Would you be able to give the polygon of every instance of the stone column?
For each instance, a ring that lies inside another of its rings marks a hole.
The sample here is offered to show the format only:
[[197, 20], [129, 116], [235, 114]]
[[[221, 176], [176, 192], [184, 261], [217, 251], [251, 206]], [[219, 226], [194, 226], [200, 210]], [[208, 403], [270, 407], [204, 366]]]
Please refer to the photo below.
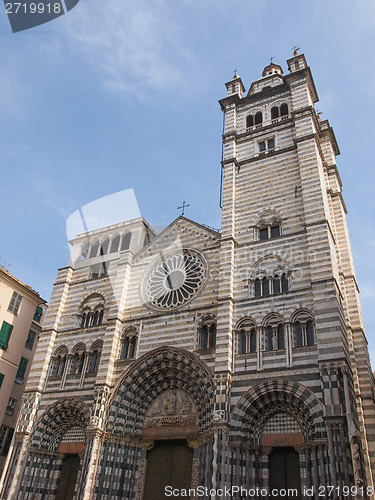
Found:
[[272, 450], [272, 447], [261, 447], [261, 460], [260, 464], [261, 470], [261, 480], [259, 486], [263, 488], [261, 489], [266, 489], [269, 495], [270, 488], [269, 481], [269, 456]]

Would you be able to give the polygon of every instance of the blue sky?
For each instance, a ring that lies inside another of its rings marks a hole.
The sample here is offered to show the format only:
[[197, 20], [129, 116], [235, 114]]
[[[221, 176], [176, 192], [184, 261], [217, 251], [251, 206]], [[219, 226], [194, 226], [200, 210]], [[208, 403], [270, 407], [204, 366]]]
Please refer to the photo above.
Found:
[[142, 215], [153, 225], [168, 225], [178, 214], [177, 208], [184, 199], [191, 205], [185, 213], [189, 218], [220, 228], [219, 193], [222, 115], [217, 101], [226, 95], [225, 84], [237, 69], [247, 89], [258, 78], [271, 57], [287, 71], [285, 60], [291, 57], [294, 44], [300, 46], [312, 70], [320, 100], [317, 107], [333, 127], [341, 150], [338, 165], [343, 182], [343, 194], [349, 211], [348, 222], [370, 349], [375, 357], [375, 310], [373, 306], [375, 274], [373, 259], [375, 244], [373, 183], [373, 157], [375, 102], [374, 28], [375, 4], [372, 0], [289, 1], [263, 0], [137, 0], [82, 0], [70, 13], [43, 26], [12, 35], [4, 10], [0, 14], [1, 63], [0, 68], [0, 113], [2, 124], [0, 147], [2, 174], [0, 186], [2, 243], [0, 251], [0, 264], [11, 263], [10, 272], [36, 289], [48, 301], [58, 268], [66, 265], [69, 256], [65, 230], [66, 218], [80, 206], [122, 189], [134, 188]]

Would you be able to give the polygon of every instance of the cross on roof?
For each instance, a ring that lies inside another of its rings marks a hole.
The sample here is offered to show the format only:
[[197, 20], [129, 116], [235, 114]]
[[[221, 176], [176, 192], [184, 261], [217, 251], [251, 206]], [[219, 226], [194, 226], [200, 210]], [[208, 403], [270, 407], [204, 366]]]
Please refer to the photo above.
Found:
[[179, 209], [177, 210], [182, 209], [182, 212], [181, 214], [183, 217], [185, 208], [190, 206], [190, 204], [186, 204], [186, 203], [184, 200], [182, 205], [183, 206], [181, 206], [176, 209]]
[[270, 58], [270, 62], [272, 65], [274, 57], [272, 55]]
[[295, 45], [292, 49], [294, 51], [294, 55], [297, 55], [298, 50], [300, 50], [300, 47], [299, 47]]
[[239, 70], [235, 69], [234, 72], [234, 77], [237, 76], [237, 71]]

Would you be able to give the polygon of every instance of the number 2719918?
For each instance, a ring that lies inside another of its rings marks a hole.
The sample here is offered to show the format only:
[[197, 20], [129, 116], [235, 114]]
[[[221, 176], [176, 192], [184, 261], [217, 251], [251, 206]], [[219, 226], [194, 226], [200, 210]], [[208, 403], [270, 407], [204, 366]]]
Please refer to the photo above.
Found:
[[62, 8], [60, 3], [30, 3], [10, 2], [5, 5], [7, 14], [41, 14], [45, 13], [46, 14], [54, 13], [57, 14], [62, 13]]

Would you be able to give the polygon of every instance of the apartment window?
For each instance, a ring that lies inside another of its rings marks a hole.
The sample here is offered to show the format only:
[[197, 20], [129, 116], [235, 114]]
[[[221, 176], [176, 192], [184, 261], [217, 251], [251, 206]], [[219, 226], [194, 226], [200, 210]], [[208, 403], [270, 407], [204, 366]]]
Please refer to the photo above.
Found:
[[21, 358], [17, 372], [15, 381], [18, 383], [23, 383], [25, 378], [25, 374], [28, 362], [28, 359], [21, 357]]
[[9, 337], [10, 338], [12, 330], [13, 330], [13, 326], [8, 323], [5, 321], [3, 321], [2, 326], [0, 332], [0, 348], [4, 350], [8, 348]]
[[25, 347], [30, 350], [34, 349], [33, 348], [34, 343], [36, 335], [36, 332], [30, 330], [28, 334], [28, 336], [26, 340]]
[[22, 298], [23, 297], [16, 292], [13, 292], [8, 308], [8, 311], [13, 313], [13, 314], [17, 316], [20, 305]]
[[0, 373], [0, 388], [1, 388], [4, 378], [4, 374]]
[[5, 456], [6, 456], [9, 450], [10, 445], [12, 438], [14, 430], [13, 428], [3, 425], [1, 425], [0, 430], [0, 455]]
[[37, 306], [34, 315], [33, 320], [38, 323], [40, 322], [43, 312], [43, 308], [39, 306]]
[[17, 402], [17, 400], [11, 397], [10, 397], [8, 401], [7, 407], [5, 411], [5, 413], [12, 416], [14, 413]]

